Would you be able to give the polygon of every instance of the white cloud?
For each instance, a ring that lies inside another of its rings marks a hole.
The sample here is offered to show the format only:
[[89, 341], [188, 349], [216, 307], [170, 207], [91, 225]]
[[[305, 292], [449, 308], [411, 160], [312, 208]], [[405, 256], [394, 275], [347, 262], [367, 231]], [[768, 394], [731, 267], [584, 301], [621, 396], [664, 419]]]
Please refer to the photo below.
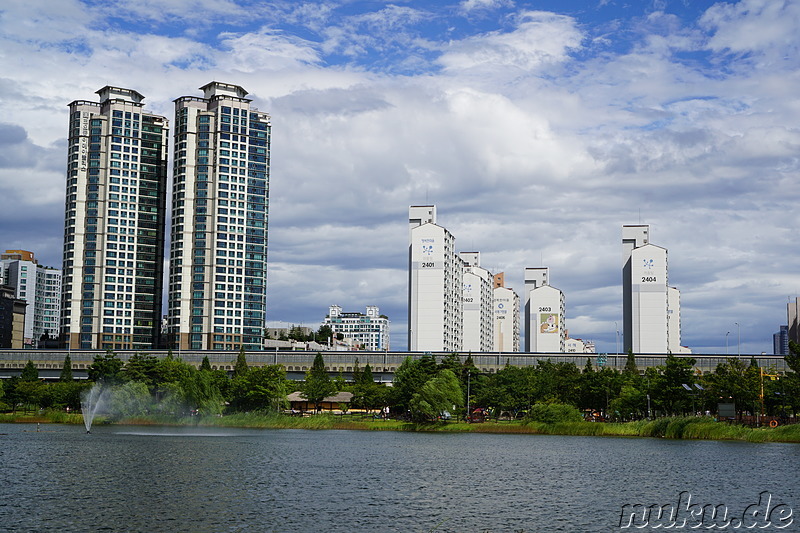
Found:
[[[259, 108], [273, 115], [270, 239], [269, 319], [308, 324], [320, 320], [332, 302], [357, 310], [375, 303], [393, 322], [393, 348], [404, 347], [407, 205], [426, 202], [438, 204], [440, 221], [456, 235], [458, 249], [480, 249], [485, 267], [506, 271], [508, 284], [521, 290], [524, 267], [550, 265], [552, 283], [567, 293], [567, 325], [573, 335], [598, 339], [600, 351], [609, 351], [615, 340], [614, 321], [620, 321], [620, 224], [651, 223], [654, 243], [670, 249], [670, 281], [682, 289], [684, 344], [718, 350], [733, 322], [743, 324], [743, 349], [768, 350], [771, 335], [785, 319], [785, 297], [800, 290], [800, 278], [795, 267], [800, 240], [791, 215], [800, 199], [800, 103], [795, 55], [783, 60], [796, 44], [796, 4], [745, 1], [713, 6], [702, 19], [688, 22], [658, 11], [615, 23], [602, 47], [582, 48], [592, 35], [589, 23], [574, 16], [540, 12], [515, 12], [504, 2], [461, 2], [460, 7], [474, 13], [496, 8], [500, 22], [476, 22], [466, 37], [450, 41], [449, 30], [433, 33], [424, 29], [447, 21], [437, 5], [399, 4], [364, 12], [355, 4], [272, 3], [258, 8], [256, 19], [247, 21], [242, 2], [167, 2], [157, 14], [152, 3], [130, 4], [120, 16], [137, 27], [107, 19], [108, 9], [123, 9], [123, 3], [94, 6], [65, 2], [7, 2], [0, 15], [0, 223], [3, 247], [33, 249], [46, 264], [60, 264], [67, 104], [74, 99], [92, 99], [96, 90], [109, 83], [142, 91], [149, 110], [172, 117], [172, 99], [198, 93], [197, 87], [215, 79], [244, 86]], [[353, 57], [353, 64], [329, 64], [333, 57]], [[281, 15], [303, 31], [279, 26]], [[634, 39], [616, 50], [613, 41], [623, 37]], [[229, 8], [229, 24], [215, 24]]]
[[558, 63], [566, 59], [570, 50], [578, 48], [583, 37], [572, 18], [547, 12], [531, 11], [519, 15], [517, 29], [506, 33], [497, 31], [450, 43], [438, 61], [448, 70], [462, 70], [480, 67], [495, 68], [512, 67], [521, 71], [534, 70], [544, 65]]
[[744, 0], [734, 3], [719, 2], [710, 7], [700, 20], [700, 24], [714, 32], [708, 42], [709, 49], [719, 52], [730, 51], [735, 53], [750, 52], [773, 53], [791, 53], [796, 56], [800, 37], [797, 30], [800, 25], [800, 4], [792, 1]]

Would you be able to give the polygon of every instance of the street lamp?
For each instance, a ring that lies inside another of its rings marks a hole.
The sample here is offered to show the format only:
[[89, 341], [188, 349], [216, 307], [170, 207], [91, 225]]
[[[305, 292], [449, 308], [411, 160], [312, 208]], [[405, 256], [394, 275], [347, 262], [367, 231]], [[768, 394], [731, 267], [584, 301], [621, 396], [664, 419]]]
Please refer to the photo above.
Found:
[[730, 354], [729, 353], [728, 344], [728, 337], [730, 333], [731, 332], [727, 331], [725, 336], [726, 348], [726, 355]]
[[615, 320], [616, 339], [615, 337], [616, 343], [616, 352], [614, 353], [618, 354], [620, 353], [619, 342], [619, 333], [618, 324]]

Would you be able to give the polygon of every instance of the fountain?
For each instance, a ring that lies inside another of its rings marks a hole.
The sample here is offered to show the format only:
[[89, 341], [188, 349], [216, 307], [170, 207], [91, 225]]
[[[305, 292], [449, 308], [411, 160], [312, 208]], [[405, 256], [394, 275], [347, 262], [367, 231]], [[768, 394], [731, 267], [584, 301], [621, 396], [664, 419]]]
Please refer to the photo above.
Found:
[[82, 412], [84, 423], [87, 433], [91, 433], [91, 426], [96, 413], [100, 407], [106, 400], [107, 392], [102, 384], [95, 384], [89, 391], [82, 394], [81, 403]]

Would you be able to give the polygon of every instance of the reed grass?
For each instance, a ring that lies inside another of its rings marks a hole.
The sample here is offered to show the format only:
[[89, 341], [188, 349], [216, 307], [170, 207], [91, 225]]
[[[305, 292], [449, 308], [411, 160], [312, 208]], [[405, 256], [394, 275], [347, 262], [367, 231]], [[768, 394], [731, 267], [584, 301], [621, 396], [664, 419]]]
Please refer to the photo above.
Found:
[[[642, 437], [703, 440], [730, 440], [752, 442], [773, 442], [800, 443], [800, 424], [781, 426], [774, 428], [755, 428], [715, 421], [708, 417], [671, 417], [622, 423], [572, 422], [547, 423], [528, 421], [507, 421], [503, 422], [469, 423], [457, 421], [422, 423], [415, 423], [391, 419], [385, 420], [357, 414], [340, 415], [322, 414], [306, 417], [289, 416], [277, 413], [263, 412], [229, 414], [225, 416], [181, 417], [166, 415], [152, 415], [128, 418], [113, 423], [129, 425], [194, 426], [205, 426], [274, 429], [390, 431], [465, 433], [526, 434], [588, 436]], [[81, 413], [67, 413], [58, 409], [31, 413], [0, 413], [0, 423], [42, 423], [83, 424]], [[98, 416], [94, 423], [111, 422]]]

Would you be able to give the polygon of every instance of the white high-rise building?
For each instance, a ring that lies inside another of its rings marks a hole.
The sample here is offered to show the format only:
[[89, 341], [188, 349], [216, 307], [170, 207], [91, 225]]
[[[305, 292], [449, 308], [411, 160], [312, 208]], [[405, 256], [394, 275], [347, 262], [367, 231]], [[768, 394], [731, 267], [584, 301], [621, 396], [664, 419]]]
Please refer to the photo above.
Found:
[[24, 348], [37, 348], [44, 333], [54, 340], [59, 336], [59, 327], [61, 288], [61, 270], [39, 265], [32, 252], [21, 250], [8, 250], [0, 256], [0, 285], [7, 285], [14, 289], [16, 298], [27, 301], [25, 317], [23, 339]]
[[463, 262], [463, 335], [462, 350], [472, 352], [487, 352], [492, 350], [494, 343], [494, 313], [492, 281], [493, 277], [491, 273], [480, 265], [480, 252], [462, 252], [458, 255]]
[[[525, 351], [530, 352], [563, 352], [566, 335], [564, 320], [564, 297], [560, 290], [549, 287], [549, 269], [545, 267], [530, 267], [525, 269], [524, 282]], [[546, 287], [553, 290], [542, 291], [538, 290]], [[542, 332], [542, 320], [547, 324]]]
[[622, 235], [623, 255], [622, 259], [623, 271], [623, 348], [626, 353], [632, 350], [633, 343], [632, 314], [632, 301], [631, 292], [632, 288], [631, 259], [631, 254], [634, 249], [645, 245], [649, 243], [649, 225], [626, 225], [622, 227]]
[[168, 132], [167, 118], [143, 111], [143, 96], [135, 90], [107, 86], [97, 91], [99, 102], [79, 100], [70, 103], [61, 312], [60, 332], [72, 349], [146, 349], [158, 347], [161, 328]]
[[519, 352], [520, 346], [520, 298], [511, 288], [504, 287], [504, 276], [502, 272], [494, 276], [493, 300], [494, 314], [494, 341], [492, 351], [499, 352]]
[[636, 354], [653, 353], [692, 353], [689, 349], [681, 345], [680, 290], [668, 286], [668, 254], [666, 249], [650, 244], [650, 232], [647, 224], [622, 227], [623, 261], [623, 323], [624, 351]]
[[350, 312], [344, 312], [340, 306], [333, 305], [329, 307], [329, 313], [322, 324], [330, 326], [334, 334], [342, 334], [345, 339], [351, 339], [353, 343], [368, 351], [384, 351], [389, 349], [389, 320], [385, 315], [381, 315], [377, 306], [366, 306], [366, 313]]
[[537, 352], [560, 353], [565, 352], [566, 329], [565, 324], [565, 301], [564, 294], [556, 288], [549, 285], [541, 285], [526, 292], [528, 301], [526, 307], [529, 311], [529, 318], [527, 322], [526, 339], [526, 351], [533, 353]]
[[436, 206], [411, 206], [409, 210], [409, 250], [408, 343], [410, 351], [461, 351], [463, 328], [462, 298], [463, 288], [463, 263], [455, 251], [455, 238], [448, 230], [436, 224]]
[[201, 87], [203, 97], [185, 96], [175, 100], [174, 184], [173, 189], [169, 284], [169, 317], [170, 345], [184, 349], [234, 349], [261, 350], [265, 330], [266, 298], [268, 198], [271, 124], [269, 115], [253, 108], [245, 90], [240, 86], [216, 82]]
[[[525, 351], [528, 352], [536, 351], [536, 340], [534, 337], [538, 328], [539, 312], [536, 302], [531, 303], [531, 294], [533, 290], [550, 285], [550, 270], [546, 267], [530, 267], [525, 269]], [[548, 306], [552, 309], [552, 305]]]
[[661, 354], [667, 353], [669, 348], [667, 278], [668, 269], [666, 249], [652, 244], [646, 244], [632, 250], [630, 258], [631, 288], [631, 349], [634, 354], [655, 353]]
[[690, 354], [691, 350], [681, 344], [681, 320], [680, 293], [679, 289], [672, 287], [668, 287], [668, 349], [671, 354]]

